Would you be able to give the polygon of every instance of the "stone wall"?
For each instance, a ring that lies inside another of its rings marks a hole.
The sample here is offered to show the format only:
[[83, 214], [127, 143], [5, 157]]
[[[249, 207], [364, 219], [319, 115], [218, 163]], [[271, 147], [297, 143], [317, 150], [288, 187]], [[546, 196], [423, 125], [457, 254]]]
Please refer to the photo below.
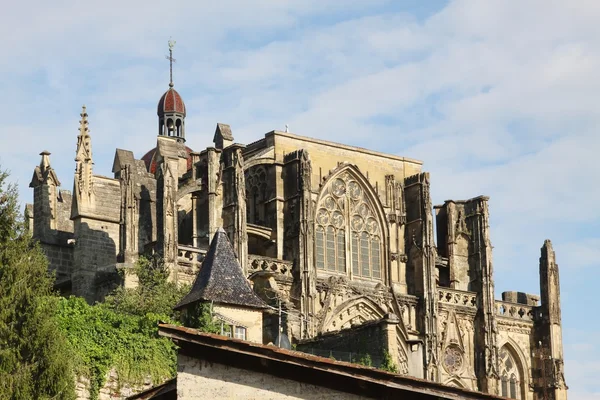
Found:
[[97, 278], [100, 274], [113, 273], [116, 275], [116, 256], [118, 247], [119, 229], [120, 224], [86, 218], [78, 218], [75, 222], [75, 235], [76, 239], [74, 251], [74, 263], [75, 267], [72, 276], [72, 290], [74, 295], [85, 297], [87, 301], [92, 302], [98, 299], [97, 295], [98, 289], [98, 283], [106, 281], [106, 277], [100, 277], [97, 283]]
[[[99, 391], [98, 396], [98, 400], [122, 400], [141, 392], [156, 386], [156, 383], [154, 383], [149, 379], [137, 385], [124, 385], [119, 382], [117, 372], [112, 368], [107, 375], [106, 381], [103, 387]], [[86, 400], [90, 399], [89, 385], [89, 381], [86, 377], [81, 377], [77, 380], [75, 390], [77, 400]]]
[[30, 207], [33, 219], [31, 224], [33, 229], [33, 237], [39, 241], [42, 249], [49, 262], [49, 269], [56, 272], [58, 283], [69, 280], [73, 265], [73, 248], [68, 242], [73, 236], [74, 227], [70, 217], [72, 196], [71, 192], [59, 189], [50, 185], [42, 185], [34, 189], [34, 204]]
[[322, 334], [313, 339], [300, 341], [297, 346], [297, 350], [325, 357], [332, 357], [339, 361], [358, 362], [364, 356], [368, 354], [372, 360], [373, 366], [377, 367], [382, 363], [384, 349], [389, 351], [388, 330], [389, 321], [385, 320], [368, 322], [358, 327]]
[[[215, 304], [213, 307], [213, 313], [217, 313], [237, 322], [242, 326], [246, 327], [247, 331], [245, 340], [262, 344], [263, 338], [263, 334], [262, 330], [263, 326], [262, 319], [263, 321], [262, 311], [248, 309], [220, 304]], [[234, 336], [232, 332], [232, 337]]]
[[178, 358], [177, 393], [177, 398], [181, 400], [202, 398], [213, 399], [302, 399], [306, 400], [335, 399], [363, 399], [363, 397], [318, 386], [281, 378], [271, 375], [200, 360], [180, 354]]
[[73, 250], [72, 246], [41, 243], [41, 247], [49, 262], [50, 269], [56, 271], [56, 279], [57, 283], [70, 278], [73, 266]]

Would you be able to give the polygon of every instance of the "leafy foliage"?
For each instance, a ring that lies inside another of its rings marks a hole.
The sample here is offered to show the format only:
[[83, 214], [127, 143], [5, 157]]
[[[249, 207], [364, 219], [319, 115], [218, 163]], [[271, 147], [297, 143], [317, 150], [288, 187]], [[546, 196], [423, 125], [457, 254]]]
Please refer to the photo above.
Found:
[[92, 398], [97, 397], [99, 389], [103, 386], [109, 369], [115, 368], [120, 383], [140, 384], [149, 375], [156, 384], [174, 376], [176, 372], [176, 353], [174, 344], [168, 339], [158, 337], [158, 323], [164, 316], [147, 312], [144, 316], [123, 314], [115, 311], [105, 304], [88, 305], [82, 298], [72, 297], [68, 299], [61, 299], [59, 303], [59, 321], [61, 329], [65, 332], [77, 356], [78, 372], [90, 378], [90, 393]]
[[4, 246], [10, 241], [22, 235], [24, 226], [19, 217], [18, 200], [18, 196], [17, 185], [7, 182], [8, 172], [0, 170], [0, 246]]
[[221, 325], [212, 318], [211, 311], [211, 304], [207, 302], [198, 302], [188, 308], [187, 312], [183, 316], [184, 326], [191, 327], [207, 333], [221, 333]]
[[398, 369], [394, 362], [393, 362], [392, 358], [390, 354], [387, 350], [383, 350], [383, 359], [379, 369], [389, 372], [394, 373], [398, 373]]
[[189, 285], [179, 285], [168, 281], [169, 272], [161, 258], [156, 256], [148, 257], [141, 256], [132, 270], [125, 272], [137, 276], [138, 284], [137, 288], [129, 288], [119, 287], [105, 298], [105, 305], [116, 312], [131, 315], [143, 316], [149, 313], [163, 316], [164, 320], [173, 322], [179, 320], [179, 313], [173, 311], [173, 307], [189, 292]]
[[[90, 306], [83, 299], [73, 297], [61, 300], [59, 310], [59, 319], [61, 328], [66, 334], [76, 353], [78, 373], [90, 378], [90, 392], [92, 399], [97, 398], [99, 390], [104, 384], [108, 372], [114, 368], [121, 384], [137, 384], [149, 377], [157, 384], [176, 375], [176, 347], [169, 339], [158, 337], [158, 322], [178, 324], [181, 316], [172, 309], [189, 290], [188, 286], [179, 287], [174, 283], [168, 281], [168, 271], [160, 257], [141, 257], [129, 273], [136, 275], [139, 283], [136, 288], [118, 288], [109, 295], [104, 302]], [[220, 332], [220, 328], [211, 318], [209, 305], [200, 305], [191, 312], [188, 326], [211, 332]]]
[[26, 231], [19, 215], [16, 186], [7, 184], [8, 173], [0, 171], [0, 398], [5, 399], [70, 399], [75, 397], [74, 387], [75, 379], [72, 352], [64, 336], [60, 331], [55, 319], [58, 298], [52, 290], [53, 277], [48, 274], [48, 263], [39, 246], [35, 244]]
[[372, 360], [370, 354], [367, 354], [363, 355], [358, 359], [357, 364], [363, 365], [364, 366], [371, 367], [372, 365]]

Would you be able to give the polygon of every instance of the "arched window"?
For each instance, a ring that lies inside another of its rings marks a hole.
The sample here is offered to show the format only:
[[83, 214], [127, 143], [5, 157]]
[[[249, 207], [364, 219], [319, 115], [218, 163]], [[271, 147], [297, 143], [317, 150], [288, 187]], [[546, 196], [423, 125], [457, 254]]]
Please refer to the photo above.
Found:
[[505, 346], [501, 348], [499, 355], [500, 371], [501, 381], [501, 394], [502, 396], [514, 399], [521, 399], [521, 378], [517, 363], [510, 350]]
[[170, 118], [168, 119], [167, 120], [166, 126], [167, 130], [167, 136], [173, 136], [174, 134], [174, 123], [172, 119]]
[[351, 272], [352, 276], [378, 279], [382, 278], [382, 230], [376, 216], [373, 205], [362, 186], [353, 175], [347, 172], [334, 179], [325, 189], [317, 206], [315, 234], [315, 259], [317, 269], [333, 272], [344, 273]]
[[181, 124], [181, 119], [178, 118], [176, 121], [176, 136], [178, 137], [182, 137]]
[[247, 222], [252, 224], [261, 225], [265, 225], [265, 211], [266, 191], [267, 182], [266, 181], [266, 171], [264, 167], [258, 166], [246, 171], [245, 176], [246, 187], [247, 207]]

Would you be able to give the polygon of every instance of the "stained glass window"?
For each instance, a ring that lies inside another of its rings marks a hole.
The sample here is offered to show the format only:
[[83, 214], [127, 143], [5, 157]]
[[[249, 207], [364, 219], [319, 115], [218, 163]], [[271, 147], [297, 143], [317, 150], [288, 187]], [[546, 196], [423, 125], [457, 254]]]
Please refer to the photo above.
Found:
[[324, 258], [325, 260], [324, 239], [324, 230], [322, 226], [317, 226], [316, 231], [316, 265], [318, 269], [324, 269], [325, 265]]
[[332, 180], [330, 184], [326, 187], [317, 207], [315, 218], [316, 223], [315, 236], [315, 255], [317, 268], [340, 273], [351, 271], [352, 276], [369, 278], [382, 279], [382, 231], [377, 219], [373, 203], [366, 195], [362, 185], [347, 171]]
[[247, 222], [253, 224], [264, 225], [265, 221], [265, 208], [267, 180], [267, 173], [265, 168], [261, 166], [257, 166], [245, 172], [246, 193], [247, 203]]
[[327, 226], [326, 242], [327, 264], [327, 269], [335, 271], [336, 269], [335, 243], [335, 232], [333, 226]]
[[502, 347], [499, 353], [499, 358], [501, 382], [501, 396], [508, 397], [514, 399], [521, 399], [520, 386], [520, 380], [521, 382], [520, 374], [515, 359], [510, 351], [506, 347]]

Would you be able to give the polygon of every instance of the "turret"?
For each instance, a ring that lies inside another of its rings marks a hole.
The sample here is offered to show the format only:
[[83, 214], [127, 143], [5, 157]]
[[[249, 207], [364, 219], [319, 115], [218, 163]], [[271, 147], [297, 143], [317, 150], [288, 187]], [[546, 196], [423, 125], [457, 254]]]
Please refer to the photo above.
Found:
[[58, 191], [57, 187], [61, 185], [50, 163], [50, 152], [46, 151], [40, 152], [41, 159], [40, 164], [35, 167], [34, 173], [31, 182], [29, 186], [34, 189], [33, 224], [33, 236], [39, 239], [44, 238], [50, 234], [50, 232], [57, 229], [57, 209]]
[[169, 89], [163, 94], [158, 103], [157, 110], [157, 115], [159, 119], [159, 126], [158, 135], [163, 136], [174, 137], [180, 142], [185, 142], [185, 125], [186, 107], [179, 93], [174, 89], [172, 69], [172, 65], [174, 60], [172, 56], [172, 52], [175, 42], [169, 40], [169, 54], [168, 58], [170, 62], [170, 78]]
[[438, 369], [439, 361], [437, 356], [438, 342], [437, 303], [436, 271], [435, 267], [436, 251], [433, 238], [433, 220], [429, 176], [428, 172], [407, 177], [404, 182], [406, 203], [406, 247], [408, 256], [407, 269], [407, 275], [412, 278], [407, 282], [408, 293], [422, 298], [421, 304], [423, 319], [418, 322], [417, 329], [424, 333], [425, 339], [423, 350], [424, 377], [429, 380], [439, 381], [439, 373]]

